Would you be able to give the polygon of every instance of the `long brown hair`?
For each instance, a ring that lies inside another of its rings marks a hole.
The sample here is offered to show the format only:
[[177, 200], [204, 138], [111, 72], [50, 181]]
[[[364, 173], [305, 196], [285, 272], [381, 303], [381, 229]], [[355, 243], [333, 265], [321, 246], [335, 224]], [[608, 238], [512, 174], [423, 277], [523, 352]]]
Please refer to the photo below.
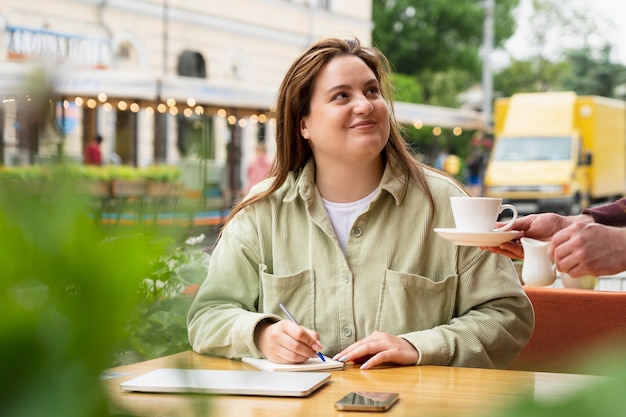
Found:
[[330, 38], [319, 41], [308, 48], [291, 66], [285, 76], [279, 89], [277, 103], [273, 116], [276, 124], [276, 155], [270, 174], [275, 179], [268, 189], [240, 202], [234, 206], [226, 220], [225, 225], [240, 211], [252, 204], [267, 197], [281, 187], [290, 172], [300, 170], [313, 155], [309, 142], [302, 137], [300, 131], [300, 120], [308, 115], [316, 77], [324, 65], [336, 57], [350, 55], [360, 58], [373, 72], [381, 87], [381, 92], [388, 104], [390, 121], [390, 137], [383, 151], [395, 165], [403, 176], [407, 185], [412, 180], [426, 193], [431, 206], [435, 206], [422, 169], [424, 165], [415, 160], [402, 136], [394, 114], [393, 105], [393, 91], [389, 78], [391, 72], [388, 60], [377, 48], [362, 46], [358, 39], [344, 39]]

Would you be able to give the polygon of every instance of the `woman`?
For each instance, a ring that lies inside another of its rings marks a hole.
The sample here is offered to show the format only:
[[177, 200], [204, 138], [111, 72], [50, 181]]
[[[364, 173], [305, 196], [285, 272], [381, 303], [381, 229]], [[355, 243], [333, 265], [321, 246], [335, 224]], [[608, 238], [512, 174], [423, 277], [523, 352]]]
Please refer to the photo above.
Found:
[[[314, 44], [290, 67], [280, 88], [275, 113], [277, 153], [270, 178], [258, 184], [244, 201], [232, 210], [214, 251], [207, 276], [188, 314], [189, 339], [196, 352], [233, 358], [265, 357], [274, 362], [301, 363], [320, 351], [342, 361], [362, 363], [363, 370], [385, 363], [401, 365], [427, 364], [505, 368], [527, 342], [533, 326], [533, 312], [509, 259], [470, 247], [458, 247], [434, 234], [433, 227], [454, 227], [448, 197], [466, 193], [448, 177], [418, 163], [408, 151], [393, 115], [391, 89], [388, 81], [389, 63], [377, 49], [362, 47], [357, 40], [326, 39]], [[301, 325], [286, 319], [279, 307], [282, 301]]]

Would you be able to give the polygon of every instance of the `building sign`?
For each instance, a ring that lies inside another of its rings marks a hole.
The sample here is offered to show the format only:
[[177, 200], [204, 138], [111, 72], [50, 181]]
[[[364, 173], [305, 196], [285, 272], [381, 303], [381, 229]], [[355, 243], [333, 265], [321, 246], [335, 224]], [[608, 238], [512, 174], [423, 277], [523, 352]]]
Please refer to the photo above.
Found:
[[111, 65], [111, 51], [108, 39], [89, 37], [80, 35], [68, 34], [46, 30], [7, 26], [9, 33], [8, 59], [50, 59], [63, 63], [68, 62], [89, 67], [105, 68]]

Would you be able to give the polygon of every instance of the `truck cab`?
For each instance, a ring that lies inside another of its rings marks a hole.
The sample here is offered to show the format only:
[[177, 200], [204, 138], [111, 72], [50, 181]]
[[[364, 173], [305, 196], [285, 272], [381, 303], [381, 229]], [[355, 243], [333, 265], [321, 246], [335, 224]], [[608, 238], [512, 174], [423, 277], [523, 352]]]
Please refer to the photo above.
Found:
[[577, 214], [593, 202], [618, 198], [623, 195], [626, 182], [626, 108], [623, 102], [595, 97], [579, 97], [571, 92], [557, 93], [530, 93], [515, 95], [509, 99], [501, 99], [496, 102], [494, 122], [495, 126], [495, 143], [488, 162], [485, 178], [484, 196], [497, 197], [515, 205], [520, 213], [555, 212], [566, 214]]

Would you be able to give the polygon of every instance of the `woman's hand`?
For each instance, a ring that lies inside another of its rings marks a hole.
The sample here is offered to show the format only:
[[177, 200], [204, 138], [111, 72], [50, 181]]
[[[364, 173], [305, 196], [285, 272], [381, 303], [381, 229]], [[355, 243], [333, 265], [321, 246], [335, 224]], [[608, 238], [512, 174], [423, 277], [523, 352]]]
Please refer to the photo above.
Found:
[[376, 331], [369, 336], [355, 343], [336, 355], [333, 359], [345, 362], [352, 362], [359, 363], [364, 358], [368, 358], [363, 364], [360, 369], [368, 369], [384, 363], [393, 363], [401, 365], [412, 365], [416, 364], [419, 358], [418, 352], [414, 346], [405, 339], [384, 332]]
[[258, 348], [268, 360], [277, 363], [301, 363], [312, 357], [316, 357], [316, 353], [322, 350], [318, 333], [287, 320], [282, 320], [274, 323], [260, 323], [255, 330], [255, 342]]

